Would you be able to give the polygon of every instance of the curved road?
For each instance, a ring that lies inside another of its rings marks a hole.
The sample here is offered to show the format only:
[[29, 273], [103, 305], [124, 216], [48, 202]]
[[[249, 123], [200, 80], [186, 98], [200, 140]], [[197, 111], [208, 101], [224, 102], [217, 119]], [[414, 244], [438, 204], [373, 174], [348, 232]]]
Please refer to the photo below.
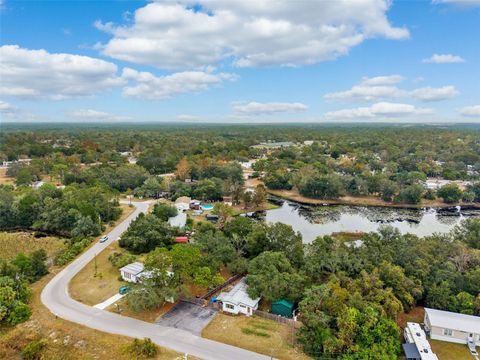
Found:
[[112, 243], [117, 240], [128, 227], [131, 221], [135, 219], [141, 212], [147, 212], [150, 202], [132, 202], [135, 207], [134, 212], [108, 234], [109, 240], [104, 243], [96, 243], [59, 273], [46, 285], [41, 294], [41, 301], [50, 311], [59, 317], [103, 332], [138, 338], [150, 338], [158, 345], [201, 358], [206, 359], [230, 360], [259, 359], [271, 359], [269, 357], [239, 348], [199, 337], [184, 330], [162, 326], [145, 322], [88, 306], [72, 299], [68, 292], [68, 285], [71, 279], [99, 253]]

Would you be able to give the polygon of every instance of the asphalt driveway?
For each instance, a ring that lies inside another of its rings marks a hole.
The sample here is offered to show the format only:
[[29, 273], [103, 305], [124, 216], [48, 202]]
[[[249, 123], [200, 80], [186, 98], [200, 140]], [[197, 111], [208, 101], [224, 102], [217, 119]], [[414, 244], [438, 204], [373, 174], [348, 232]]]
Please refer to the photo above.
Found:
[[186, 302], [180, 302], [168, 312], [158, 319], [156, 323], [163, 326], [172, 327], [188, 331], [196, 335], [201, 335], [201, 332], [206, 325], [211, 321], [218, 311], [211, 308], [206, 308]]

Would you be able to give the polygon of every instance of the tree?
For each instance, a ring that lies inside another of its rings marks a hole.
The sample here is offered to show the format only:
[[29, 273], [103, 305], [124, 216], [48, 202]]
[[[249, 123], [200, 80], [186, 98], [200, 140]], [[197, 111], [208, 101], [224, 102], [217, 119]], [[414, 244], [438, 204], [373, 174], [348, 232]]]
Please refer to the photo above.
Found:
[[132, 357], [136, 359], [143, 358], [152, 358], [156, 356], [158, 352], [158, 346], [152, 342], [149, 338], [142, 339], [144, 340], [134, 339], [130, 345], [127, 346], [127, 351]]
[[261, 297], [268, 301], [273, 301], [285, 298], [291, 301], [297, 301], [301, 296], [305, 280], [301, 275], [297, 273], [283, 253], [277, 252], [265, 251], [250, 262], [248, 268], [248, 274], [245, 281], [248, 285], [248, 293], [253, 298]]
[[168, 204], [162, 203], [156, 203], [154, 207], [152, 213], [156, 216], [163, 221], [167, 221], [171, 217], [175, 217], [178, 213], [177, 209], [175, 207]]
[[333, 199], [337, 198], [342, 195], [344, 189], [341, 180], [339, 176], [335, 175], [321, 175], [315, 174], [314, 176], [304, 179], [302, 183], [299, 188], [299, 192], [303, 195], [308, 197], [320, 199]]
[[266, 191], [264, 186], [260, 184], [255, 188], [255, 191], [252, 197], [252, 201], [255, 206], [258, 207], [260, 206], [266, 201], [267, 195]]
[[184, 157], [177, 163], [175, 174], [178, 180], [184, 181], [188, 178], [189, 178], [191, 170], [190, 166], [186, 157]]
[[438, 196], [443, 199], [444, 203], [455, 203], [461, 200], [463, 192], [462, 191], [458, 186], [458, 185], [454, 183], [450, 183], [443, 186], [437, 191]]
[[234, 211], [233, 207], [225, 203], [216, 203], [212, 211], [212, 213], [219, 216], [218, 225], [220, 230], [223, 230], [224, 227], [226, 222], [233, 216], [234, 212]]
[[395, 200], [398, 202], [401, 202], [409, 204], [417, 204], [421, 202], [422, 197], [424, 190], [424, 188], [419, 184], [413, 184], [415, 185], [410, 185], [406, 187], [401, 190], [398, 196]]
[[480, 219], [475, 219], [466, 219], [460, 224], [455, 227], [453, 231], [453, 235], [455, 239], [462, 242], [475, 249], [480, 249]]
[[134, 194], [139, 197], [147, 197], [151, 198], [154, 197], [162, 191], [162, 183], [157, 176], [149, 176], [144, 182], [141, 186], [134, 189]]
[[26, 283], [19, 279], [14, 279], [7, 276], [0, 276], [0, 324], [6, 324], [14, 326], [15, 325], [28, 320], [31, 314], [30, 310], [26, 304], [30, 298], [31, 292]]

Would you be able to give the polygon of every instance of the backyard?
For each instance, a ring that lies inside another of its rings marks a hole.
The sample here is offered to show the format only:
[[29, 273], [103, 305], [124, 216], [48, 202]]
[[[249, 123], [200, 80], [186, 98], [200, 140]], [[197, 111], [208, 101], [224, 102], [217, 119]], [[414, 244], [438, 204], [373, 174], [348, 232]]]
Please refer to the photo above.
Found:
[[432, 349], [437, 356], [438, 356], [439, 360], [472, 360], [474, 359], [470, 352], [465, 344], [457, 344], [443, 341], [433, 340], [429, 340]]

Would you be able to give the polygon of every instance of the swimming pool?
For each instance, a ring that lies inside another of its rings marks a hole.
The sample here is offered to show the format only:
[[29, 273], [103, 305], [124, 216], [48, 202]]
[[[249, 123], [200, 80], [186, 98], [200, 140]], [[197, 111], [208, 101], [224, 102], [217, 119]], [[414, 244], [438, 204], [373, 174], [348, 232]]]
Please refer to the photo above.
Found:
[[205, 204], [201, 205], [201, 208], [204, 210], [209, 210], [213, 209], [214, 205], [212, 204]]

